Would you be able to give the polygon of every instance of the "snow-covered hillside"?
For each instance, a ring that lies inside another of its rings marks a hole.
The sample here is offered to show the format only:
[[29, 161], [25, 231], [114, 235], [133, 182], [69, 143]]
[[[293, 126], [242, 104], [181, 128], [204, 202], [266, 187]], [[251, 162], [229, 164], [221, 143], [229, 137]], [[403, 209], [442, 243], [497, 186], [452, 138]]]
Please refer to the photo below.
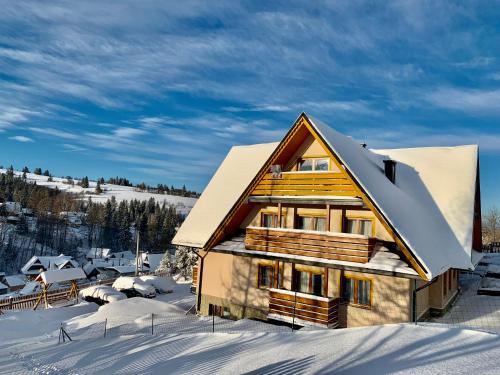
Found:
[[[124, 186], [109, 184], [101, 184], [101, 188], [104, 192], [99, 195], [95, 193], [96, 181], [89, 181], [89, 188], [84, 188], [76, 184], [80, 181], [74, 178], [74, 185], [66, 183], [67, 178], [52, 177], [53, 181], [48, 181], [49, 176], [38, 175], [31, 173], [26, 173], [27, 182], [36, 182], [37, 185], [44, 186], [55, 189], [56, 187], [60, 190], [77, 194], [81, 194], [86, 199], [90, 198], [95, 202], [105, 202], [113, 196], [119, 202], [123, 200], [137, 200], [144, 201], [153, 198], [160, 203], [166, 202], [168, 204], [174, 205], [177, 209], [179, 213], [187, 214], [196, 202], [196, 198], [183, 197], [164, 194], [158, 194], [138, 191], [133, 187]], [[16, 176], [22, 176], [22, 172], [18, 171], [14, 171]], [[0, 169], [0, 173], [6, 173], [7, 169]]]

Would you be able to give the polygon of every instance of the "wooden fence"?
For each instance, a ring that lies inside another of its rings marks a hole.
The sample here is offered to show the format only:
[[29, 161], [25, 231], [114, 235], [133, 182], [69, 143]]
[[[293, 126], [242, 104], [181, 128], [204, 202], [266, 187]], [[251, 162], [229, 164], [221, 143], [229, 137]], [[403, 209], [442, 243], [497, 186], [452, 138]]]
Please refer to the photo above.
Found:
[[[3, 310], [10, 310], [29, 309], [33, 308], [41, 293], [41, 292], [33, 294], [0, 300], [0, 315]], [[67, 287], [49, 291], [47, 295], [48, 302], [52, 303], [68, 299], [71, 287]], [[112, 285], [117, 278], [110, 278], [112, 279], [101, 280], [94, 282], [88, 282], [77, 284], [80, 290], [93, 285]], [[145, 272], [141, 275], [148, 275], [165, 276], [170, 274], [164, 272], [160, 273], [152, 272]]]

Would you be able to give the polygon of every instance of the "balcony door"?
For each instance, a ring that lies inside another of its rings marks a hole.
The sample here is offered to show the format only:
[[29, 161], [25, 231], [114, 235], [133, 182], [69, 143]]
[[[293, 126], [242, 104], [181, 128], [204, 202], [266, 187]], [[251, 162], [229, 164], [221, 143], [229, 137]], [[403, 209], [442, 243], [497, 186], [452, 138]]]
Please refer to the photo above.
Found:
[[295, 270], [294, 276], [295, 288], [297, 292], [319, 296], [323, 296], [324, 284], [324, 274], [321, 272], [314, 272], [299, 270]]

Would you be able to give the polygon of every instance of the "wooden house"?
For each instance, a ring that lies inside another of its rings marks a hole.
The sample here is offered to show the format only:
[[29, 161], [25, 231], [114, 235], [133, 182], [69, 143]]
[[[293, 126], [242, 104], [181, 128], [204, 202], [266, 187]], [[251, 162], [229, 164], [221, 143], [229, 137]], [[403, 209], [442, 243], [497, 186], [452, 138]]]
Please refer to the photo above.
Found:
[[198, 311], [202, 314], [216, 313], [237, 318], [250, 317], [332, 327], [347, 327], [406, 322], [445, 310], [458, 293], [458, 270], [472, 270], [480, 257], [481, 241], [479, 162], [477, 145], [373, 150], [302, 113], [279, 143], [233, 147], [216, 172], [174, 238], [174, 244], [193, 248], [200, 256], [195, 275]]

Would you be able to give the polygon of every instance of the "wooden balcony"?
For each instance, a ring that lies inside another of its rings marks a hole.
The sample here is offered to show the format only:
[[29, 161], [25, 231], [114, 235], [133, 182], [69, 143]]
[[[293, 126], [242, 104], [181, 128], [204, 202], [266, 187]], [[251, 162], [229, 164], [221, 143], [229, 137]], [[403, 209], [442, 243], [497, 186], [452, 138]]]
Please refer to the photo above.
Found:
[[339, 298], [334, 298], [322, 297], [278, 289], [269, 289], [269, 309], [268, 318], [288, 322], [294, 322], [298, 325], [315, 325], [326, 326], [330, 328], [334, 328], [338, 326], [338, 314]]
[[293, 229], [277, 228], [247, 227], [246, 231], [245, 242], [245, 248], [248, 250], [273, 253], [285, 254], [291, 256], [304, 256], [323, 259], [347, 261], [361, 263], [365, 263], [369, 261], [374, 249], [376, 242], [376, 238], [360, 235], [340, 233], [320, 232]]
[[270, 173], [266, 174], [252, 192], [250, 196], [355, 196], [359, 195], [359, 191], [348, 179], [344, 173], [322, 172], [283, 172], [280, 177], [275, 177]]

